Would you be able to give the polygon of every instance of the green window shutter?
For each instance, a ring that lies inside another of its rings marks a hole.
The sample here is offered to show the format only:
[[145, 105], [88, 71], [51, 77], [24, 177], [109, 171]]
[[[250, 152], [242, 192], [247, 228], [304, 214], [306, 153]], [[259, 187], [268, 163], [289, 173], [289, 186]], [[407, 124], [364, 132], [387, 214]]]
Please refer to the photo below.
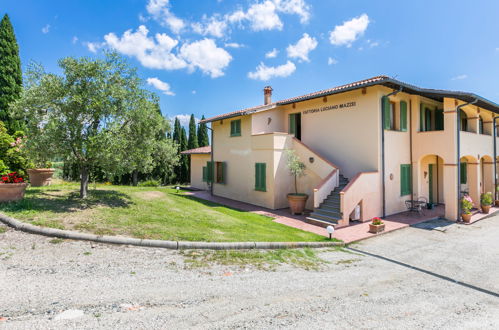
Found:
[[401, 196], [403, 196], [411, 194], [411, 165], [409, 164], [401, 164], [400, 167], [400, 172], [401, 192]]
[[226, 170], [227, 166], [226, 162], [222, 162], [222, 182], [220, 183], [225, 184], [226, 184], [226, 172], [227, 174]]
[[207, 163], [207, 181], [209, 182], [213, 182], [214, 180], [214, 163], [210, 161], [208, 162]]
[[241, 120], [239, 119], [237, 120], [235, 120], [231, 121], [231, 131], [230, 135], [233, 136], [241, 136]]
[[208, 181], [207, 178], [207, 168], [206, 166], [202, 168], [202, 180], [203, 182], [207, 182]]
[[384, 121], [383, 125], [384, 129], [390, 129], [391, 127], [391, 122], [390, 103], [388, 97], [384, 96], [383, 95], [382, 102], [382, 109], [384, 117]]
[[290, 114], [289, 117], [289, 134], [295, 135], [296, 133], [296, 114]]
[[438, 130], [444, 130], [444, 114], [443, 109], [436, 109], [435, 116], [435, 129]]
[[424, 104], [422, 103], [420, 103], [420, 130], [421, 132], [425, 131], [424, 118]]
[[400, 104], [400, 130], [403, 131], [407, 131], [407, 104], [405, 101], [401, 101]]
[[426, 108], [425, 111], [425, 123], [426, 131], [430, 131], [432, 130], [431, 119], [431, 110], [428, 108]]
[[255, 190], [262, 191], [266, 191], [266, 164], [264, 163], [256, 163], [255, 166]]
[[466, 184], [467, 182], [467, 163], [461, 163], [460, 166], [460, 170], [461, 184]]

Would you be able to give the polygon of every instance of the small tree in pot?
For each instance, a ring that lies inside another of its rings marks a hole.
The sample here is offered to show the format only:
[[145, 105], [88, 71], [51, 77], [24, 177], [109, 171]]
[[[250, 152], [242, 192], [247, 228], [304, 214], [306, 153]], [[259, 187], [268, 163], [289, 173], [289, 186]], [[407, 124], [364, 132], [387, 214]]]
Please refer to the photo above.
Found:
[[294, 150], [287, 150], [287, 166], [290, 172], [294, 177], [294, 181], [295, 193], [291, 193], [287, 195], [288, 200], [292, 214], [302, 214], [305, 208], [305, 205], [308, 198], [308, 195], [304, 193], [298, 193], [298, 189], [297, 184], [298, 178], [304, 176], [306, 167], [304, 163], [300, 161]]
[[488, 214], [491, 206], [493, 202], [492, 193], [490, 192], [486, 192], [488, 193], [482, 193], [480, 197], [480, 201], [482, 213]]
[[469, 223], [471, 220], [472, 214], [471, 210], [473, 207], [473, 202], [470, 196], [466, 195], [461, 200], [461, 216], [463, 220], [465, 223]]

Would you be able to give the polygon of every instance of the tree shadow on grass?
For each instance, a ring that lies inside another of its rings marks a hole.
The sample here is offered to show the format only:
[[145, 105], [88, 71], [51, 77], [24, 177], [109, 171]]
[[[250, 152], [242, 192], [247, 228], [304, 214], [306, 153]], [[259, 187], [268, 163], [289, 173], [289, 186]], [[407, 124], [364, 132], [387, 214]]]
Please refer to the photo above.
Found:
[[57, 189], [33, 190], [26, 190], [25, 198], [20, 201], [0, 204], [0, 212], [20, 213], [28, 211], [47, 211], [57, 213], [75, 212], [100, 206], [114, 208], [123, 208], [128, 207], [132, 203], [128, 195], [118, 191], [112, 190], [89, 190], [87, 199], [83, 199], [79, 198], [79, 193], [75, 192], [64, 193], [64, 191]]

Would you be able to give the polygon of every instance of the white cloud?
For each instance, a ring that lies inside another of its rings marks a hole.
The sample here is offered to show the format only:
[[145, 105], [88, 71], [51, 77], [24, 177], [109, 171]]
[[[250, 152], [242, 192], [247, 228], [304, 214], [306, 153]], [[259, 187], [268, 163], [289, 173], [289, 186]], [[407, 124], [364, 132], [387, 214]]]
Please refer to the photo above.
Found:
[[301, 38], [296, 44], [287, 46], [287, 51], [288, 57], [293, 58], [297, 58], [304, 61], [309, 62], [308, 54], [317, 47], [318, 44], [315, 38], [311, 37], [305, 32]]
[[463, 80], [468, 78], [468, 75], [464, 74], [451, 78], [453, 79], [450, 80]]
[[191, 93], [195, 95], [197, 92], [196, 90], [192, 90], [192, 92]]
[[370, 40], [367, 40], [367, 43], [371, 49], [372, 48], [379, 46], [379, 42], [374, 41]]
[[271, 30], [275, 29], [282, 30], [283, 24], [276, 12], [276, 5], [272, 1], [268, 0], [261, 3], [256, 3], [252, 4], [244, 16], [250, 23], [251, 28], [255, 31], [267, 30]]
[[104, 43], [94, 42], [84, 42], [84, 44], [88, 49], [89, 51], [93, 53], [97, 53], [97, 51], [105, 45]]
[[159, 79], [155, 77], [151, 77], [153, 78], [147, 78], [147, 84], [151, 85], [157, 89], [163, 92], [163, 94], [173, 96], [175, 95], [175, 93], [171, 91], [171, 88], [169, 84], [165, 82], [164, 82]]
[[242, 48], [246, 46], [244, 44], [236, 43], [225, 43], [225, 47], [229, 48], [233, 48], [237, 49], [238, 48]]
[[275, 47], [273, 50], [266, 53], [265, 56], [267, 58], [273, 58], [277, 57], [277, 56], [279, 52]]
[[188, 62], [190, 70], [192, 70], [196, 67], [200, 69], [203, 73], [209, 74], [213, 78], [219, 77], [224, 75], [223, 71], [229, 64], [232, 59], [232, 57], [225, 49], [217, 47], [213, 39], [205, 39], [188, 44], [183, 45], [180, 50], [180, 55]]
[[153, 37], [148, 35], [149, 31], [144, 25], [140, 25], [136, 32], [129, 30], [125, 31], [120, 38], [115, 33], [110, 33], [104, 36], [105, 42], [108, 46], [122, 54], [134, 57], [145, 67], [155, 69], [173, 70], [187, 68], [192, 72], [197, 68], [214, 78], [225, 75], [223, 71], [229, 64], [233, 57], [224, 49], [217, 46], [214, 40], [208, 38], [190, 43], [185, 43], [178, 49], [179, 41], [172, 38], [166, 34], [162, 33], [158, 33]]
[[220, 38], [224, 37], [226, 31], [228, 27], [227, 22], [223, 19], [222, 19], [217, 15], [215, 15], [210, 18], [203, 16], [202, 23], [198, 22], [191, 24], [192, 28], [194, 32], [205, 36], [210, 35], [214, 37]]
[[287, 63], [279, 66], [273, 67], [267, 67], [264, 63], [260, 63], [257, 68], [255, 72], [249, 72], [248, 77], [252, 79], [265, 81], [275, 77], [286, 77], [291, 75], [296, 69], [296, 67], [294, 63], [288, 60]]
[[310, 15], [310, 6], [303, 0], [274, 0], [274, 4], [275, 3], [278, 10], [284, 13], [291, 14], [297, 14], [300, 18], [301, 23], [305, 23], [309, 21]]
[[43, 34], [46, 34], [50, 32], [50, 28], [51, 28], [50, 24], [48, 24], [44, 26], [41, 30]]
[[339, 62], [335, 59], [331, 57], [329, 57], [328, 60], [328, 65], [334, 65], [338, 63]]
[[353, 42], [364, 33], [367, 28], [369, 24], [369, 18], [367, 14], [363, 14], [360, 16], [344, 22], [342, 25], [335, 26], [334, 30], [330, 32], [330, 42], [334, 45], [345, 45], [349, 48]]
[[77, 36], [73, 36], [72, 40], [72, 44], [76, 44], [78, 41], [79, 40]]
[[[181, 115], [177, 115], [174, 117], [169, 119], [173, 122], [175, 119], [175, 117], [178, 118], [179, 122], [180, 122], [181, 126], [188, 127], [189, 125], [191, 115], [187, 114], [179, 114]], [[199, 118], [195, 118], [196, 125], [197, 124], [198, 124], [200, 120]]]
[[170, 7], [169, 0], [149, 0], [149, 1], [146, 7], [147, 12], [156, 20], [162, 25], [170, 28], [172, 32], [177, 34], [181, 32], [185, 28], [186, 24], [183, 20], [177, 17], [170, 11]]
[[499, 47], [498, 47], [496, 48], [494, 49], [499, 52]]
[[110, 33], [104, 36], [105, 41], [108, 46], [125, 55], [135, 57], [144, 66], [148, 68], [172, 70], [177, 69], [186, 68], [187, 64], [182, 58], [172, 53], [173, 49], [178, 45], [178, 41], [165, 34], [156, 34], [154, 38], [148, 36], [148, 29], [142, 24], [135, 33], [130, 30], [125, 31], [122, 37], [118, 37], [114, 33]]

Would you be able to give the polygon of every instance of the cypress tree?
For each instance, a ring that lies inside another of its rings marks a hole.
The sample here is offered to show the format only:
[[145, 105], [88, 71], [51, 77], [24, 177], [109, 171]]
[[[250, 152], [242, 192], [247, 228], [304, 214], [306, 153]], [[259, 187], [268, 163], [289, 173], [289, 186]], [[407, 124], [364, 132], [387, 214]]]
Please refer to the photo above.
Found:
[[[200, 123], [198, 127], [198, 131], [197, 135], [198, 139], [198, 145], [199, 147], [208, 146], [209, 144], [208, 130], [206, 124], [207, 123]], [[203, 120], [205, 119], [204, 115], [203, 115], [201, 120]]]
[[22, 122], [15, 119], [10, 116], [8, 108], [11, 103], [17, 99], [18, 99], [22, 90], [22, 77], [21, 64], [19, 54], [19, 49], [11, 22], [8, 15], [6, 13], [0, 23], [0, 121], [4, 122], [8, 128], [10, 133], [13, 133], [17, 130], [22, 129]]
[[[180, 174], [181, 172], [180, 178], [182, 183], [185, 183], [190, 181], [189, 163], [189, 156], [187, 155], [181, 155], [181, 159], [180, 163], [181, 169]], [[180, 151], [184, 151], [188, 149], [187, 144], [187, 136], [186, 131], [184, 127], [181, 127], [180, 144]]]
[[[174, 125], [174, 129], [172, 138], [180, 147], [181, 131], [181, 127], [179, 119], [176, 116], [175, 118]], [[183, 150], [178, 150], [181, 151]]]
[[193, 114], [191, 114], [189, 125], [189, 133], [187, 149], [193, 149], [198, 148], [198, 140], [196, 130], [196, 125], [195, 118]]

